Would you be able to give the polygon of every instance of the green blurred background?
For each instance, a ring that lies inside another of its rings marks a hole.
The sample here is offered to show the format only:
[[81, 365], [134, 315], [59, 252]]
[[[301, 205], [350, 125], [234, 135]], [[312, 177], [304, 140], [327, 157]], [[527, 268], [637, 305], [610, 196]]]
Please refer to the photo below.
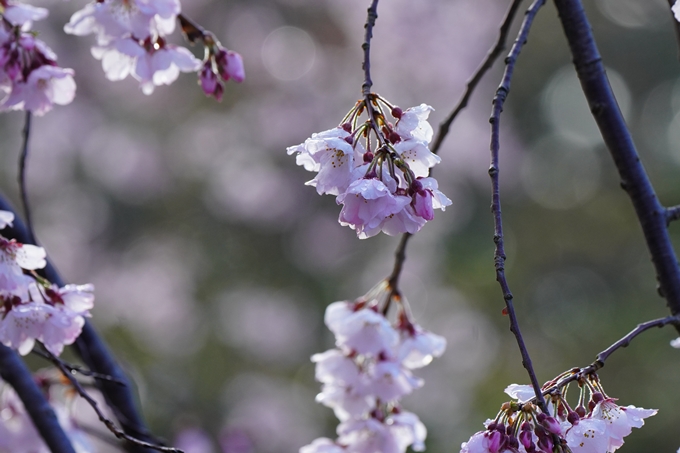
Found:
[[[332, 338], [321, 322], [325, 306], [334, 301], [359, 297], [390, 272], [398, 239], [382, 236], [359, 242], [353, 231], [337, 224], [338, 205], [302, 184], [311, 177], [284, 152], [313, 133], [335, 126], [359, 97], [362, 79], [360, 47], [368, 2], [337, 0], [184, 0], [183, 11], [217, 35], [224, 45], [243, 54], [248, 79], [242, 85], [228, 84], [222, 104], [205, 97], [190, 74], [146, 97], [132, 80], [110, 83], [88, 51], [95, 39], [63, 35], [62, 26], [84, 2], [42, 1], [52, 11], [48, 21], [35, 25], [58, 54], [60, 65], [76, 69], [77, 100], [34, 121], [28, 178], [38, 236], [67, 281], [94, 283], [98, 292], [93, 320], [137, 383], [143, 409], [154, 432], [191, 448], [187, 453], [291, 453], [320, 436], [333, 437], [336, 423], [331, 410], [313, 403], [320, 386], [314, 380], [310, 355], [332, 347]], [[569, 368], [589, 364], [599, 352], [641, 322], [667, 314], [635, 216], [581, 95], [554, 7], [549, 1], [540, 13], [517, 67], [503, 122], [501, 176], [508, 259], [507, 272], [528, 347], [543, 382]], [[419, 373], [426, 385], [405, 400], [405, 407], [419, 414], [429, 429], [428, 452], [455, 452], [505, 400], [505, 385], [527, 382], [494, 278], [488, 154], [490, 103], [502, 69], [500, 62], [481, 84], [441, 150], [442, 163], [433, 172], [454, 204], [410, 240], [402, 287], [421, 325], [448, 338], [447, 353]], [[680, 65], [671, 16], [665, 0], [591, 0], [585, 2], [605, 64], [643, 160], [663, 204], [680, 204]], [[373, 89], [403, 108], [425, 102], [436, 109], [430, 120], [435, 127], [457, 102], [467, 80], [492, 45], [509, 0], [392, 0], [381, 2], [373, 46]], [[668, 346], [675, 333], [669, 329], [650, 331], [610, 358], [600, 375], [607, 392], [621, 403], [661, 410], [628, 438], [624, 452], [674, 451], [678, 450], [680, 352]], [[23, 114], [9, 113], [0, 116], [2, 190], [17, 201], [16, 171]], [[206, 434], [209, 445], [186, 440]], [[679, 240], [679, 226], [670, 229]]]

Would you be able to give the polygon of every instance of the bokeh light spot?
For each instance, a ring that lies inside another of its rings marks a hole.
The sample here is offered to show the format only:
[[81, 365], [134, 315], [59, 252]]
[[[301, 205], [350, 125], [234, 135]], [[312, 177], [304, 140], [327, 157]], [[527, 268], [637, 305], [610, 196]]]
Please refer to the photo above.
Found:
[[316, 47], [314, 41], [308, 33], [296, 27], [285, 26], [272, 31], [264, 41], [261, 52], [263, 63], [271, 75], [279, 80], [290, 81], [299, 79], [311, 70], [315, 60]]

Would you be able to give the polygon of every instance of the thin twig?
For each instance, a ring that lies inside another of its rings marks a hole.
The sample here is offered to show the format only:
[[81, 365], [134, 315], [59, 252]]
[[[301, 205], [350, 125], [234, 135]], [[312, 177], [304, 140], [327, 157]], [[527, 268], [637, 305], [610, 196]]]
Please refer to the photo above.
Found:
[[[680, 23], [675, 17], [675, 15], [671, 9], [670, 11], [673, 24], [674, 24], [674, 28], [676, 36], [676, 40], [678, 44], [678, 58], [680, 61]], [[677, 0], [668, 0], [669, 7], [673, 7], [676, 1]]]
[[486, 73], [493, 65], [502, 52], [505, 50], [510, 27], [523, 0], [513, 0], [499, 29], [499, 33], [498, 38], [494, 46], [488, 51], [487, 55], [472, 77], [466, 84], [466, 90], [456, 106], [446, 119], [440, 124], [436, 137], [431, 148], [432, 153], [437, 154], [442, 144], [448, 133], [453, 122], [458, 115], [468, 104], [470, 98], [475, 89]]
[[680, 206], [675, 206], [667, 208], [666, 209], [666, 220], [667, 224], [669, 224], [673, 221], [680, 219]]
[[370, 45], [373, 34], [373, 28], [378, 17], [377, 10], [378, 0], [372, 0], [371, 6], [367, 10], [367, 20], [365, 26], [365, 38], [362, 47], [364, 54], [364, 58], [362, 63], [362, 67], [364, 71], [364, 81], [362, 85], [362, 95], [369, 120], [371, 126], [375, 132], [377, 139], [381, 141], [382, 134], [375, 118], [375, 113], [372, 101], [372, 96], [371, 89], [373, 85], [370, 71], [371, 67], [370, 60]]
[[62, 373], [69, 381], [79, 395], [90, 405], [97, 415], [99, 419], [117, 438], [122, 439], [142, 447], [148, 448], [163, 452], [172, 453], [185, 453], [181, 450], [173, 447], [168, 447], [149, 443], [136, 438], [127, 434], [121, 429], [116, 426], [114, 422], [107, 418], [100, 409], [97, 402], [87, 393], [80, 383], [72, 374], [66, 366], [50, 352], [46, 350], [46, 354], [50, 356], [50, 360], [59, 368]]
[[76, 372], [84, 376], [91, 377], [95, 379], [112, 382], [122, 386], [126, 385], [124, 382], [111, 376], [99, 373], [83, 368], [79, 366], [70, 364], [53, 355], [47, 353], [36, 348], [34, 348], [31, 352], [54, 363], [54, 359], [58, 361], [67, 369], [72, 373]]
[[36, 237], [34, 232], [30, 207], [28, 197], [26, 179], [27, 161], [29, 149], [29, 142], [31, 127], [31, 120], [32, 116], [31, 112], [27, 110], [25, 114], [25, 121], [22, 133], [23, 141], [19, 161], [19, 170], [18, 179], [23, 211], [26, 221], [26, 225], [29, 237], [29, 243], [36, 243]]
[[405, 252], [408, 241], [413, 234], [408, 233], [404, 233], [395, 252], [395, 261], [393, 270], [391, 274], [387, 279], [388, 286], [390, 293], [384, 308], [383, 309], [383, 314], [387, 314], [391, 301], [393, 298], [402, 296], [399, 289], [399, 280], [407, 254]]
[[[680, 321], [679, 316], [669, 316], [657, 319], [638, 324], [633, 330], [604, 350], [598, 354], [596, 360], [591, 364], [585, 367], [578, 369], [571, 374], [561, 379], [556, 383], [543, 390], [542, 395], [546, 396], [556, 391], [560, 390], [568, 384], [590, 374], [595, 372], [604, 367], [605, 363], [609, 356], [619, 349], [627, 347], [634, 338], [646, 331], [655, 327], [660, 328], [670, 324], [677, 325]], [[533, 398], [523, 404], [535, 401]]]
[[25, 364], [19, 357], [16, 352], [0, 344], [0, 375], [15, 391], [23, 403], [26, 410], [38, 432], [52, 453], [76, 453], [68, 437], [61, 426], [53, 409], [47, 401], [45, 396], [36, 383], [30, 371]]
[[492, 127], [491, 140], [491, 165], [489, 171], [492, 183], [492, 209], [494, 220], [494, 234], [495, 250], [494, 257], [496, 278], [501, 288], [506, 307], [510, 320], [510, 330], [515, 336], [522, 358], [522, 362], [529, 375], [531, 383], [537, 397], [540, 408], [547, 414], [547, 407], [544, 399], [519, 327], [513, 304], [513, 296], [510, 290], [505, 274], [504, 266], [506, 258], [504, 247], [504, 241], [501, 208], [499, 170], [500, 130], [500, 117], [503, 110], [503, 106], [509, 92], [515, 64], [523, 46], [526, 42], [528, 34], [534, 18], [538, 11], [544, 4], [546, 0], [535, 0], [528, 9], [515, 42], [506, 60], [506, 66], [501, 84], [497, 90], [493, 102], [493, 111], [490, 121]]
[[[641, 162], [630, 133], [612, 90], [587, 17], [580, 0], [554, 0], [570, 49], [583, 92], [606, 145], [616, 165], [621, 181], [621, 185], [630, 197], [643, 232], [657, 276], [659, 294], [665, 298], [672, 314], [676, 315], [680, 314], [680, 268], [667, 226], [667, 211], [659, 201], [649, 178]], [[680, 324], [675, 327], [680, 333]]]

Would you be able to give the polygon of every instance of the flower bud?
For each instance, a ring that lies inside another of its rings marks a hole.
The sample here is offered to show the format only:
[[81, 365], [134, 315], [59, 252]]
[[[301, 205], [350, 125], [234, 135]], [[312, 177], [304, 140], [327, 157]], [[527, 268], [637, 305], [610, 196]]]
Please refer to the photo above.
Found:
[[534, 446], [534, 444], [532, 436], [530, 431], [528, 430], [524, 430], [520, 433], [519, 438], [519, 440], [524, 447], [528, 450], [532, 446]]
[[403, 114], [403, 110], [400, 108], [395, 106], [392, 110], [391, 112], [392, 116], [398, 119], [400, 119], [401, 118]]
[[545, 428], [550, 432], [554, 434], [561, 434], [561, 427], [559, 423], [554, 417], [548, 415], [542, 423]]
[[575, 425], [578, 423], [581, 417], [580, 416], [577, 412], [573, 411], [570, 411], [567, 417], [567, 420], [570, 424]]

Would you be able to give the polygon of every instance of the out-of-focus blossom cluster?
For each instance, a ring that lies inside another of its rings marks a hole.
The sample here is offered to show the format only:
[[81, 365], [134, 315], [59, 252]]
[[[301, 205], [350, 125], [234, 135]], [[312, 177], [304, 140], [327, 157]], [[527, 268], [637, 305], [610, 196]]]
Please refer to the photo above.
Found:
[[[0, 380], [0, 453], [51, 453], [49, 449], [38, 433], [23, 404], [12, 387]], [[62, 428], [71, 441], [76, 453], [94, 453], [95, 449], [89, 441], [85, 432], [80, 429], [75, 419], [74, 406], [76, 394], [65, 379], [55, 370], [41, 370], [36, 374], [35, 378], [40, 387], [44, 390], [47, 400], [52, 407]]]
[[[43, 268], [46, 264], [44, 249], [33, 245], [19, 243], [0, 235], [0, 342], [6, 346], [17, 350], [23, 356], [33, 349], [36, 340], [42, 342], [49, 352], [59, 356], [65, 345], [72, 344], [80, 334], [85, 321], [94, 302], [93, 285], [69, 285], [59, 288], [31, 271]], [[14, 218], [12, 212], [0, 211], [0, 230], [10, 225]]]
[[73, 77], [73, 70], [59, 67], [56, 63], [57, 57], [53, 51], [31, 31], [32, 21], [44, 19], [49, 14], [46, 9], [7, 0], [0, 0], [0, 14], [2, 23], [0, 25], [0, 87], [5, 95], [0, 105], [0, 110], [25, 110], [41, 116], [50, 110], [54, 104], [67, 105], [74, 99], [76, 87]]
[[[624, 444], [624, 437], [629, 435], [633, 428], [639, 428], [644, 425], [644, 419], [656, 414], [658, 410], [638, 408], [634, 406], [621, 407], [615, 403], [616, 399], [607, 397], [596, 374], [591, 374], [577, 380], [580, 391], [577, 404], [573, 409], [565, 399], [566, 390], [551, 392], [547, 397], [548, 413], [544, 413], [535, 403], [534, 392], [531, 386], [512, 384], [506, 389], [506, 393], [517, 400], [504, 404], [496, 418], [485, 423], [486, 430], [475, 433], [468, 442], [462, 444], [461, 453], [488, 453], [509, 452], [534, 453], [538, 452], [549, 453], [567, 452], [580, 453], [612, 453]], [[568, 372], [547, 383], [544, 388], [552, 386], [560, 379], [572, 373]]]
[[[318, 174], [306, 184], [316, 187], [318, 194], [337, 195], [337, 203], [343, 205], [339, 219], [340, 223], [355, 230], [359, 238], [371, 237], [382, 231], [389, 235], [418, 232], [426, 222], [434, 218], [434, 209], [443, 209], [452, 203], [438, 188], [438, 182], [429, 176], [429, 169], [441, 161], [439, 157], [431, 152], [428, 147], [433, 135], [433, 131], [427, 120], [432, 107], [423, 104], [403, 111], [376, 94], [370, 94], [370, 103], [361, 99], [347, 115], [339, 127], [315, 134], [303, 143], [287, 149], [289, 155], [295, 154], [297, 164]], [[359, 122], [359, 116], [366, 111], [369, 118], [364, 122]], [[394, 122], [388, 121], [388, 113]]]
[[337, 348], [313, 356], [312, 361], [316, 363], [315, 378], [323, 384], [321, 393], [317, 397], [317, 401], [333, 409], [340, 422], [337, 439], [320, 438], [300, 449], [300, 453], [404, 453], [409, 446], [416, 451], [423, 451], [426, 429], [415, 414], [402, 409], [400, 399], [423, 385], [423, 381], [412, 374], [412, 370], [424, 367], [444, 352], [446, 342], [444, 338], [424, 330], [409, 319], [405, 305], [400, 305], [395, 326], [382, 314], [380, 298], [385, 295], [384, 286], [353, 302], [345, 301], [332, 303], [326, 310], [325, 323], [335, 336]]
[[[222, 91], [221, 79], [225, 81], [231, 79], [239, 82], [244, 79], [243, 65], [240, 55], [222, 48], [212, 34], [201, 29], [181, 16], [180, 0], [96, 0], [74, 14], [65, 28], [65, 32], [81, 36], [95, 33], [98, 44], [91, 49], [95, 58], [100, 59], [107, 78], [112, 81], [123, 80], [130, 74], [139, 82], [144, 94], [151, 94], [156, 86], [168, 85], [175, 81], [181, 72], [199, 72], [199, 81], [205, 93], [220, 100]], [[200, 39], [206, 43], [206, 57], [203, 63], [186, 48], [168, 43], [165, 38], [173, 32], [179, 19], [187, 37], [193, 42]], [[194, 33], [186, 33], [188, 26]]]

